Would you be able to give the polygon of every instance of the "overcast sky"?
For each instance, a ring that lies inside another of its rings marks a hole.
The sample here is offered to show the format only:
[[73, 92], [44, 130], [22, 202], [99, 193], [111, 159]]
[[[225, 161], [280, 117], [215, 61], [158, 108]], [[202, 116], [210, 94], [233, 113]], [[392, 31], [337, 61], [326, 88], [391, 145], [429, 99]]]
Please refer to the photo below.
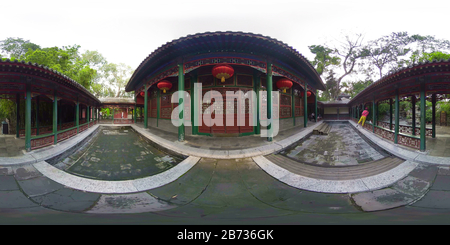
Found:
[[23, 0], [19, 1], [2, 1], [0, 5], [0, 14], [2, 21], [0, 32], [0, 40], [10, 37], [19, 37], [45, 47], [61, 46], [77, 44], [84, 50], [96, 50], [105, 56], [110, 63], [124, 63], [135, 69], [153, 51], [167, 42], [192, 34], [210, 31], [240, 31], [260, 34], [277, 39], [294, 48], [310, 60], [314, 58], [307, 46], [326, 43], [330, 45], [341, 37], [340, 33], [364, 33], [366, 41], [394, 32], [405, 31], [410, 34], [431, 35], [437, 38], [450, 40], [450, 20], [448, 16], [450, 1], [437, 0], [406, 1], [384, 0], [370, 1], [336, 0], [290, 1], [284, 0], [260, 1], [234, 0], [209, 1], [199, 0], [159, 0], [155, 1], [115, 0], [102, 1], [90, 0], [64, 1], [38, 0]]

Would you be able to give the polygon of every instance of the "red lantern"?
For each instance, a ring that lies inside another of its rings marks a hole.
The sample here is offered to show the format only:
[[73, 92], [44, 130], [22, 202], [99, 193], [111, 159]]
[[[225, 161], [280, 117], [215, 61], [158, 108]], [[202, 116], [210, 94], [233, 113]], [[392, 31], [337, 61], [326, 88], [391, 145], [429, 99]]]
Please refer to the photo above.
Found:
[[163, 93], [166, 93], [167, 90], [171, 90], [170, 89], [172, 86], [173, 85], [169, 82], [165, 80], [162, 81], [157, 84], [157, 87], [161, 90], [163, 90]]
[[276, 84], [278, 88], [283, 90], [284, 93], [286, 93], [286, 89], [287, 89], [291, 88], [293, 84], [292, 81], [283, 78], [283, 79], [278, 80]]
[[234, 72], [234, 70], [230, 65], [226, 65], [224, 64], [222, 65], [215, 65], [217, 66], [213, 67], [212, 72], [213, 76], [219, 79], [221, 79], [221, 82], [225, 82], [225, 79], [227, 79], [233, 76]]
[[[307, 91], [307, 96], [308, 98], [311, 94], [311, 92], [309, 91]], [[303, 97], [304, 93], [305, 92], [301, 92], [301, 96]]]
[[140, 94], [143, 98], [145, 94], [145, 93], [143, 90], [141, 93], [140, 91]]

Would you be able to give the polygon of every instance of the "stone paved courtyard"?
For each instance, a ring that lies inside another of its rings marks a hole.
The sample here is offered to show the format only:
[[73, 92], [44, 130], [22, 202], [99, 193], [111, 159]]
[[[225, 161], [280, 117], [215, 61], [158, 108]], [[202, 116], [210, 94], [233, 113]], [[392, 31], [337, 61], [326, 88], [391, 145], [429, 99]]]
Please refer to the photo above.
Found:
[[379, 152], [366, 142], [348, 123], [340, 122], [331, 122], [329, 123], [332, 127], [328, 135], [311, 135], [304, 140], [293, 146], [280, 154], [282, 154], [291, 158], [305, 163], [329, 166], [336, 166], [355, 165], [384, 158], [387, 155]]

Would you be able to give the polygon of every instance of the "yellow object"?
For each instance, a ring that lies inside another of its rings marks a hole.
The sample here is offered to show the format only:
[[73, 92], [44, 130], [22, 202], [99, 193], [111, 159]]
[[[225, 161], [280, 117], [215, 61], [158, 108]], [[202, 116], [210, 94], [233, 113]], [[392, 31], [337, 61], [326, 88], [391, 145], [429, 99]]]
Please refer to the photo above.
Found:
[[364, 126], [364, 121], [365, 123], [366, 117], [365, 116], [361, 116], [360, 120], [358, 121], [358, 125], [362, 120], [362, 126]]
[[225, 82], [226, 79], [230, 78], [230, 75], [226, 73], [220, 73], [215, 76], [218, 78], [220, 78], [222, 83]]

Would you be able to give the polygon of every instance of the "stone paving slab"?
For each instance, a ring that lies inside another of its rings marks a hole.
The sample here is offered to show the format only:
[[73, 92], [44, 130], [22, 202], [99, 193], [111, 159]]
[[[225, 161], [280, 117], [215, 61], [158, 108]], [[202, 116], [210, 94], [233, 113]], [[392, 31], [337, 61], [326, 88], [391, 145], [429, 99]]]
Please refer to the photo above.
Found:
[[19, 185], [18, 185], [14, 176], [0, 175], [0, 191], [6, 191], [17, 190], [19, 189]]
[[413, 203], [427, 195], [427, 193], [433, 184], [433, 179], [437, 172], [437, 168], [433, 166], [420, 165], [420, 167], [415, 168], [409, 175], [393, 183], [392, 186], [382, 189], [369, 192], [359, 193], [353, 194], [352, 197], [355, 203], [364, 211], [376, 211], [389, 209], [413, 204]]
[[40, 176], [35, 178], [24, 180], [18, 181], [19, 184], [24, 193], [28, 196], [31, 197], [43, 195], [53, 192], [62, 188], [64, 188], [64, 185], [62, 185], [48, 178], [43, 176]]
[[450, 192], [448, 191], [434, 190], [429, 190], [429, 192], [422, 198], [413, 204], [411, 206], [424, 208], [439, 209], [450, 209]]
[[40, 206], [28, 198], [19, 190], [15, 190], [13, 191], [0, 191], [0, 209], [17, 209], [35, 207]]
[[140, 193], [136, 193], [124, 195], [101, 195], [100, 199], [85, 213], [97, 213], [101, 214], [110, 213], [136, 213], [153, 212], [157, 212], [169, 209], [176, 208], [177, 205], [166, 203], [168, 202], [161, 201], [150, 195], [147, 193], [144, 192]]
[[42, 206], [50, 209], [68, 212], [83, 212], [91, 207], [96, 203], [101, 194], [84, 192], [72, 189], [66, 188], [61, 188], [55, 191], [38, 196], [31, 197], [31, 199], [37, 203]]

